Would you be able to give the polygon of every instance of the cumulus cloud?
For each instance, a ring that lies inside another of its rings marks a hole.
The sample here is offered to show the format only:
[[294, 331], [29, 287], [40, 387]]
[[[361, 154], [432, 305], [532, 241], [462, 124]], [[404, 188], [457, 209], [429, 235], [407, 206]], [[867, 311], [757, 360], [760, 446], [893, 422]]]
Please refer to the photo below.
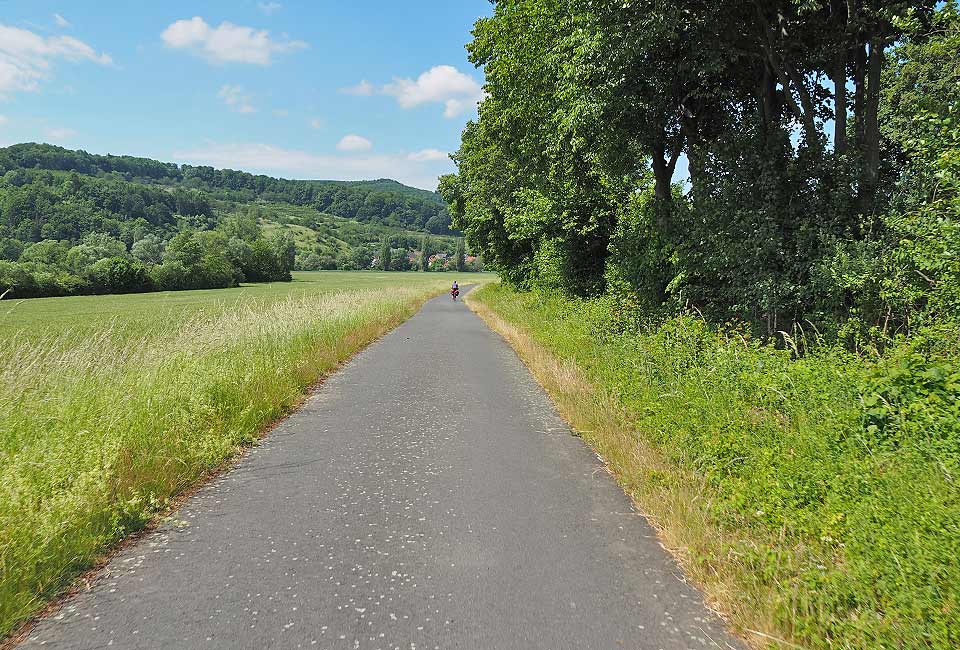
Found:
[[437, 161], [413, 161], [408, 153], [356, 155], [321, 155], [298, 150], [285, 149], [273, 145], [248, 143], [250, 144], [210, 144], [201, 148], [176, 152], [172, 155], [178, 162], [207, 165], [224, 168], [242, 169], [256, 173], [274, 174], [288, 177], [339, 180], [351, 180], [391, 178], [412, 186], [435, 190], [438, 176], [453, 170], [452, 163]]
[[357, 85], [339, 89], [339, 93], [357, 96], [372, 96], [376, 90], [371, 83], [364, 79]]
[[3, 115], [0, 115], [0, 126], [2, 126], [8, 123], [9, 121], [7, 117]]
[[219, 90], [218, 95], [231, 110], [240, 113], [254, 113], [258, 110], [251, 105], [251, 97], [246, 93], [241, 85], [235, 85], [225, 84]]
[[270, 1], [272, 2], [258, 2], [258, 7], [265, 15], [270, 15], [277, 11], [281, 9], [283, 5], [280, 3]]
[[470, 110], [483, 98], [483, 92], [481, 86], [475, 79], [459, 71], [455, 67], [447, 65], [439, 65], [421, 74], [416, 80], [408, 78], [394, 78], [393, 82], [384, 86], [380, 92], [395, 97], [401, 107], [409, 109], [428, 103], [444, 103], [444, 117], [452, 118]]
[[71, 23], [60, 14], [58, 13], [54, 13], [53, 16], [55, 22], [58, 27], [63, 28], [67, 28], [71, 26]]
[[303, 41], [291, 40], [274, 40], [267, 30], [258, 30], [251, 27], [236, 25], [226, 21], [213, 28], [202, 18], [198, 16], [190, 19], [182, 19], [171, 24], [162, 32], [161, 37], [166, 46], [172, 49], [182, 49], [203, 57], [210, 62], [218, 64], [231, 63], [243, 63], [267, 66], [273, 62], [273, 56], [298, 50], [308, 47]]
[[346, 152], [352, 152], [367, 151], [371, 149], [373, 145], [371, 141], [361, 136], [353, 134], [350, 134], [345, 136], [338, 142], [337, 147], [338, 150]]
[[52, 76], [53, 62], [60, 59], [72, 62], [82, 62], [87, 61], [103, 65], [112, 65], [113, 61], [110, 56], [104, 53], [97, 53], [92, 47], [80, 40], [69, 36], [44, 37], [28, 30], [0, 24], [0, 98], [16, 91], [36, 91], [41, 83]]
[[448, 154], [442, 151], [435, 149], [430, 148], [408, 154], [407, 158], [412, 161], [419, 162], [446, 160], [448, 156]]
[[53, 140], [67, 140], [77, 135], [77, 133], [74, 129], [59, 127], [45, 129], [44, 133], [47, 138]]

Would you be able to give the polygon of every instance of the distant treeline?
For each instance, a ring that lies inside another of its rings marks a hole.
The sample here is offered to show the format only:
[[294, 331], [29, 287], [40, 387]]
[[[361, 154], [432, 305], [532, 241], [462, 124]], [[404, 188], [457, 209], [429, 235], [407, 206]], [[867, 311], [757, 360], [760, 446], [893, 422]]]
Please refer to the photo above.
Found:
[[206, 194], [196, 190], [145, 185], [109, 177], [101, 178], [85, 176], [75, 172], [59, 174], [46, 170], [15, 169], [6, 173], [0, 182], [0, 237], [17, 240], [24, 244], [49, 239], [75, 241], [90, 232], [109, 233], [130, 245], [142, 235], [151, 232], [158, 234], [188, 226], [196, 228], [209, 228], [215, 225], [214, 211]]
[[131, 156], [96, 155], [45, 144], [23, 143], [0, 149], [0, 174], [28, 170], [44, 170], [76, 173], [88, 176], [113, 176], [117, 179], [145, 184], [157, 184], [205, 191], [213, 197], [241, 201], [260, 199], [314, 207], [323, 212], [360, 221], [439, 234], [451, 234], [450, 217], [445, 203], [436, 193], [409, 187], [391, 180], [347, 182], [335, 181], [289, 180], [226, 169], [220, 170], [207, 166], [180, 165]]
[[49, 238], [26, 246], [18, 240], [9, 238], [0, 239], [0, 291], [19, 298], [110, 293], [120, 293], [232, 287], [241, 282], [289, 281], [294, 264], [295, 244], [289, 232], [279, 232], [265, 238], [253, 217], [236, 215], [222, 221], [215, 230], [195, 230], [188, 227], [167, 238], [163, 234], [142, 233], [130, 244], [105, 232], [89, 232], [76, 242]]

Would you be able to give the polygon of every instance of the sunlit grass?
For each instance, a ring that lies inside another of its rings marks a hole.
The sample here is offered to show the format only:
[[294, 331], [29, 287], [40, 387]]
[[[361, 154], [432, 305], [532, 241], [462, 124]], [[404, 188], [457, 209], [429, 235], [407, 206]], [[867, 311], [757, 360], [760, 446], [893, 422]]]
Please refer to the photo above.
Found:
[[539, 293], [518, 293], [494, 284], [470, 295], [466, 301], [513, 346], [556, 403], [564, 417], [600, 455], [645, 516], [657, 526], [662, 541], [736, 629], [756, 647], [803, 648], [960, 648], [960, 524], [960, 493], [956, 481], [956, 422], [952, 402], [931, 397], [910, 404], [911, 413], [932, 414], [913, 429], [902, 427], [888, 433], [897, 444], [875, 443], [865, 420], [863, 399], [891, 376], [903, 380], [902, 354], [886, 360], [859, 357], [841, 349], [821, 348], [797, 360], [791, 352], [748, 341], [736, 332], [711, 330], [702, 320], [681, 316], [638, 331], [618, 332], [609, 302], [572, 300]]
[[144, 524], [174, 496], [254, 440], [263, 427], [292, 409], [310, 385], [341, 361], [412, 314], [426, 298], [447, 289], [448, 274], [299, 274], [299, 284], [254, 286], [237, 290], [33, 300], [16, 305], [5, 317], [0, 358], [0, 633], [5, 634], [67, 585], [116, 541]]
[[60, 297], [0, 301], [0, 339], [8, 338], [17, 332], [37, 339], [67, 329], [79, 333], [93, 333], [112, 321], [115, 329], [137, 335], [156, 327], [184, 321], [199, 313], [211, 315], [228, 311], [244, 301], [259, 299], [267, 302], [287, 299], [292, 296], [303, 296], [355, 289], [388, 290], [394, 287], [413, 287], [445, 281], [449, 284], [455, 276], [464, 284], [471, 282], [486, 282], [493, 278], [493, 274], [445, 274], [360, 271], [319, 271], [315, 272], [295, 272], [293, 283], [268, 283], [244, 285], [238, 288], [117, 295]]

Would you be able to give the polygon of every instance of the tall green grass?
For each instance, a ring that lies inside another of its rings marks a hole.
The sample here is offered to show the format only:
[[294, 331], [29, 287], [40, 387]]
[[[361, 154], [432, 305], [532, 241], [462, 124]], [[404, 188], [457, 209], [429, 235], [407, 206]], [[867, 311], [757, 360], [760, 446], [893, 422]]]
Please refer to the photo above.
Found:
[[676, 317], [654, 327], [638, 327], [612, 298], [589, 302], [518, 293], [493, 284], [471, 295], [475, 308], [512, 342], [584, 437], [601, 452], [628, 491], [661, 529], [664, 540], [738, 629], [758, 645], [815, 648], [956, 648], [960, 646], [960, 371], [957, 330], [948, 327], [897, 345], [883, 355], [862, 358], [839, 349], [820, 349], [802, 357], [750, 340], [747, 334], [710, 328], [700, 318]]
[[143, 526], [176, 495], [254, 440], [265, 425], [291, 410], [311, 384], [351, 354], [412, 314], [426, 298], [446, 288], [448, 281], [431, 277], [412, 287], [239, 300], [224, 309], [199, 310], [187, 319], [164, 322], [165, 312], [157, 311], [142, 335], [117, 322], [81, 332], [52, 329], [46, 336], [21, 331], [4, 339], [0, 352], [0, 636], [7, 634], [126, 534]]

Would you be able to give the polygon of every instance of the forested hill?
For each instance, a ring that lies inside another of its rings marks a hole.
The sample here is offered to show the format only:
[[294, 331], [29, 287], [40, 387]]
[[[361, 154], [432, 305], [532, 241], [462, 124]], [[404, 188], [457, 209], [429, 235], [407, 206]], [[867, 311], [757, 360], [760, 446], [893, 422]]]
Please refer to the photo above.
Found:
[[440, 234], [450, 234], [450, 219], [445, 203], [436, 193], [406, 186], [396, 181], [385, 179], [364, 181], [289, 180], [228, 169], [217, 169], [207, 166], [178, 165], [140, 157], [91, 154], [80, 150], [71, 150], [47, 144], [23, 143], [0, 149], [0, 172], [6, 184], [20, 186], [32, 182], [31, 170], [43, 170], [53, 172], [74, 172], [84, 175], [148, 185], [160, 185], [189, 190], [200, 190], [212, 197], [244, 202], [255, 200], [278, 201], [313, 207], [322, 212], [358, 221]]

